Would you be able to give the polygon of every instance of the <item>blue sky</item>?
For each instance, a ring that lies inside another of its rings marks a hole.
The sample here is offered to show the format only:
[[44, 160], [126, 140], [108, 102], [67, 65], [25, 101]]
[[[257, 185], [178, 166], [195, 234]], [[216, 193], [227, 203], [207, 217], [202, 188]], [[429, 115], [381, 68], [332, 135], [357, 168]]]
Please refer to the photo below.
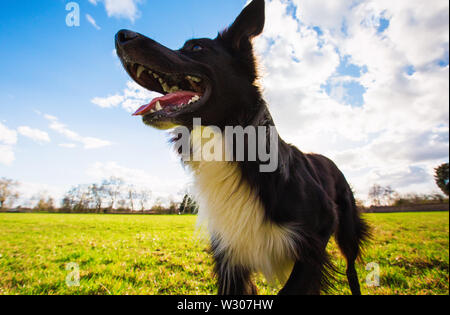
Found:
[[[79, 1], [81, 17], [80, 27], [67, 28], [65, 21], [67, 12], [64, 7], [68, 1], [1, 1], [0, 6], [0, 33], [11, 34], [0, 53], [0, 64], [2, 71], [0, 78], [0, 120], [10, 129], [27, 126], [48, 132], [51, 142], [41, 144], [19, 135], [15, 153], [15, 160], [9, 165], [0, 164], [0, 174], [23, 182], [46, 183], [52, 185], [64, 185], [89, 182], [84, 172], [93, 162], [111, 159], [129, 167], [139, 167], [161, 176], [172, 176], [170, 167], [159, 173], [160, 167], [152, 168], [150, 164], [165, 163], [169, 154], [165, 136], [145, 128], [138, 119], [121, 110], [105, 111], [90, 102], [96, 96], [110, 94], [123, 88], [128, 79], [113, 53], [115, 33], [122, 28], [129, 28], [146, 34], [172, 48], [179, 48], [186, 39], [196, 36], [215, 36], [220, 28], [226, 27], [242, 9], [244, 1], [153, 1], [145, 1], [139, 7], [142, 17], [133, 22], [126, 18], [109, 18], [102, 4], [93, 5], [87, 1]], [[86, 151], [80, 146], [74, 149], [61, 148], [58, 144], [72, 142], [48, 127], [49, 121], [44, 118], [45, 114], [55, 116], [69, 128], [84, 136], [94, 137], [112, 142], [111, 146]], [[95, 29], [85, 18], [86, 13], [92, 16], [101, 30]]]
[[[433, 192], [436, 188], [432, 181], [432, 169], [437, 163], [448, 161], [448, 20], [448, 4], [439, 2], [425, 10], [418, 7], [414, 1], [395, 6], [388, 1], [361, 1], [350, 7], [346, 1], [298, 0], [288, 1], [274, 0], [267, 3], [267, 23], [264, 35], [255, 43], [264, 73], [264, 89], [282, 136], [305, 151], [313, 151], [325, 154], [336, 160], [363, 198], [371, 183], [391, 184], [400, 191]], [[130, 108], [148, 100], [133, 94], [146, 92], [133, 85], [114, 54], [114, 35], [119, 29], [128, 28], [144, 34], [171, 48], [178, 48], [188, 39], [195, 37], [215, 37], [218, 31], [229, 25], [245, 5], [246, 0], [166, 0], [80, 0], [80, 27], [68, 27], [65, 22], [67, 1], [58, 0], [26, 1], [0, 1], [0, 32], [4, 35], [0, 57], [0, 156], [0, 175], [18, 180], [22, 183], [22, 191], [28, 196], [44, 191], [59, 195], [73, 185], [93, 182], [112, 175], [122, 176], [138, 185], [147, 183], [156, 194], [176, 198], [190, 180], [170, 151], [165, 134], [145, 127], [138, 118], [131, 117]], [[103, 100], [106, 106], [101, 107], [96, 100]]]

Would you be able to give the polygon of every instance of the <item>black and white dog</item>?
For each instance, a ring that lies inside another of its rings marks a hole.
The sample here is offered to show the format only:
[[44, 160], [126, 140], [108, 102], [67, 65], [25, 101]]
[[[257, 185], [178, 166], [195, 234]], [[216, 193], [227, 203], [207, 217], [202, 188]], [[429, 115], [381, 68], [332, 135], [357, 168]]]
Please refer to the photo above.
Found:
[[[355, 263], [361, 251], [361, 245], [369, 237], [369, 228], [358, 212], [352, 191], [344, 176], [331, 160], [319, 155], [305, 154], [276, 136], [276, 155], [277, 167], [275, 171], [261, 172], [262, 159], [245, 159], [237, 161], [200, 161], [186, 164], [193, 170], [196, 188], [199, 192], [200, 216], [206, 220], [211, 239], [211, 247], [215, 262], [215, 271], [218, 281], [218, 293], [234, 295], [256, 294], [257, 290], [252, 281], [252, 273], [262, 272], [268, 280], [277, 280], [284, 284], [281, 294], [318, 294], [329, 287], [332, 268], [326, 250], [330, 238], [334, 236], [348, 263], [347, 277], [353, 294], [361, 294]], [[254, 0], [246, 7], [233, 24], [214, 39], [195, 39], [187, 41], [181, 49], [173, 51], [142, 35], [126, 30], [120, 30], [116, 36], [117, 52], [128, 74], [142, 87], [164, 94], [137, 110], [136, 115], [143, 116], [144, 123], [159, 129], [169, 129], [179, 125], [194, 131], [193, 119], [201, 119], [202, 126], [213, 126], [222, 131], [228, 126], [255, 127], [257, 136], [263, 135], [269, 141], [272, 134], [258, 127], [273, 127], [273, 121], [257, 84], [257, 68], [253, 51], [252, 39], [262, 33], [265, 22], [265, 0]], [[245, 147], [251, 142], [246, 134]]]

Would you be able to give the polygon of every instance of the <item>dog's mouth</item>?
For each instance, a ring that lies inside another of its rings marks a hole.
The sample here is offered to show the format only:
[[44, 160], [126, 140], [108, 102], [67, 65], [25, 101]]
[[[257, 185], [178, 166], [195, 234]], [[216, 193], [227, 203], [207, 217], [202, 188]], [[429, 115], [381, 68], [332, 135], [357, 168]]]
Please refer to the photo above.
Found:
[[176, 73], [167, 73], [136, 63], [131, 63], [126, 65], [126, 70], [136, 82], [148, 90], [163, 94], [163, 96], [155, 98], [147, 104], [140, 107], [133, 115], [136, 116], [144, 116], [146, 120], [156, 121], [165, 118], [173, 118], [184, 112], [191, 112], [206, 102], [210, 95], [211, 89], [207, 77], [196, 74]]

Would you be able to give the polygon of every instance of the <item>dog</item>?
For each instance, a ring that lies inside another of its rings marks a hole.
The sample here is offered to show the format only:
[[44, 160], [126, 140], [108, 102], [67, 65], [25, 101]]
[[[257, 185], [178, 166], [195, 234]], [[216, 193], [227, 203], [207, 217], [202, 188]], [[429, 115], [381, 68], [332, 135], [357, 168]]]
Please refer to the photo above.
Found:
[[[370, 228], [357, 209], [352, 191], [344, 176], [332, 161], [321, 155], [303, 153], [295, 147], [285, 142], [276, 134], [276, 171], [261, 172], [262, 159], [246, 159], [238, 161], [203, 161], [186, 163], [193, 170], [200, 208], [199, 216], [205, 219], [209, 233], [219, 295], [257, 295], [257, 289], [252, 280], [253, 273], [261, 272], [269, 281], [277, 281], [283, 285], [279, 295], [317, 295], [331, 288], [334, 270], [326, 250], [330, 238], [334, 236], [347, 262], [347, 277], [353, 295], [361, 294], [355, 263], [360, 256], [364, 242], [370, 238]], [[125, 69], [134, 81], [146, 89], [164, 94], [138, 110], [135, 115], [142, 116], [145, 124], [160, 129], [170, 129], [180, 125], [194, 131], [194, 118], [201, 119], [201, 126], [215, 126], [216, 130], [225, 130], [227, 126], [256, 127], [256, 133], [269, 141], [272, 134], [258, 127], [274, 128], [274, 123], [257, 82], [258, 75], [252, 40], [263, 32], [265, 21], [265, 0], [253, 0], [243, 10], [231, 26], [223, 31], [214, 39], [189, 39], [180, 50], [172, 50], [140, 34], [127, 30], [120, 30], [115, 37], [116, 50]], [[244, 143], [247, 148], [250, 142], [247, 136]]]

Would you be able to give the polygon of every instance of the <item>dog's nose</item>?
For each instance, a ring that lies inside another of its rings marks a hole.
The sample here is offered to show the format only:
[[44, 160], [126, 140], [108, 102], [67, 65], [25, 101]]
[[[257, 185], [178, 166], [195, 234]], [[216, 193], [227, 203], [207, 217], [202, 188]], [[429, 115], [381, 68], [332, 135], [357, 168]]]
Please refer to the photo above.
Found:
[[126, 30], [120, 30], [116, 35], [116, 42], [121, 45], [126, 43], [138, 37], [138, 34], [132, 31]]

